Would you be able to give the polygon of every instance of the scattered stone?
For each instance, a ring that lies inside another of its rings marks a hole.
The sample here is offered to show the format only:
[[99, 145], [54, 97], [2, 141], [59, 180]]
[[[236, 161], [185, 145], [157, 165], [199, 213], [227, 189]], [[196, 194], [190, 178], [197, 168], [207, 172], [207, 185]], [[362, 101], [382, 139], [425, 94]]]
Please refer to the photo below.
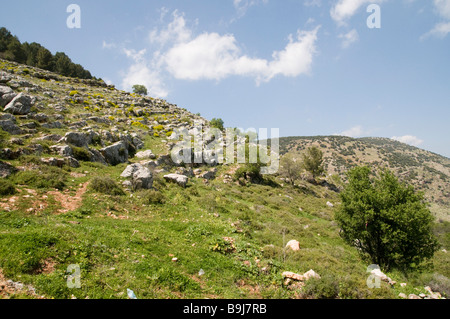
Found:
[[310, 269], [309, 271], [303, 274], [304, 280], [310, 280], [308, 279], [313, 278], [320, 279], [321, 278], [320, 275], [319, 275], [315, 272], [313, 271], [315, 270]]
[[100, 150], [100, 152], [104, 157], [106, 161], [106, 162], [114, 166], [123, 163], [127, 162], [128, 160], [129, 153], [128, 152], [128, 146], [125, 141], [120, 141], [112, 145], [104, 148]]
[[88, 147], [88, 140], [86, 134], [77, 132], [69, 132], [65, 134], [65, 136], [58, 142], [61, 143], [71, 144], [78, 147]]
[[400, 298], [407, 299], [408, 298], [406, 294], [402, 293], [398, 293], [400, 294], [398, 295]]
[[135, 190], [140, 189], [150, 189], [153, 184], [153, 174], [149, 168], [141, 164], [138, 163], [130, 165], [122, 172], [121, 177], [129, 178], [132, 180], [126, 184], [128, 188], [129, 187]]
[[17, 171], [17, 169], [11, 165], [7, 163], [0, 161], [0, 177], [2, 178], [6, 178], [13, 174], [13, 173]]
[[330, 207], [334, 207], [334, 206], [331, 202], [327, 201], [326, 205]]
[[165, 175], [164, 178], [165, 179], [170, 182], [174, 182], [181, 186], [185, 188], [188, 181], [188, 177], [184, 175], [176, 174], [167, 174], [169, 175]]
[[156, 159], [156, 157], [151, 150], [147, 150], [145, 151], [137, 152], [135, 156], [140, 159]]
[[207, 180], [211, 180], [215, 178], [217, 171], [217, 169], [213, 169], [213, 170], [208, 171], [202, 174], [200, 174], [200, 177]]
[[17, 135], [24, 134], [24, 130], [23, 130], [18, 126], [15, 123], [15, 121], [9, 120], [0, 120], [0, 128], [9, 133], [12, 135]]
[[22, 94], [24, 93], [20, 93], [15, 97], [5, 106], [4, 111], [15, 115], [25, 115], [29, 113], [36, 99], [35, 98], [28, 95]]
[[291, 249], [291, 250], [295, 251], [299, 251], [300, 249], [299, 242], [296, 240], [291, 240], [286, 244], [285, 248]]
[[282, 275], [285, 279], [286, 278], [292, 279], [298, 281], [303, 281], [306, 279], [303, 276], [292, 272], [286, 271], [287, 272], [283, 272]]

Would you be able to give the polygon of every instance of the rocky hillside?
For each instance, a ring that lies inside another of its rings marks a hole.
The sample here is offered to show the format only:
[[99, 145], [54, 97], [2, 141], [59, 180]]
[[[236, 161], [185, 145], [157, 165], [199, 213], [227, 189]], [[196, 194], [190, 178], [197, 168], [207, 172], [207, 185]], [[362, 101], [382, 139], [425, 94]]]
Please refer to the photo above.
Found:
[[[164, 100], [123, 92], [96, 79], [84, 80], [65, 77], [40, 69], [0, 60], [0, 249], [0, 298], [129, 298], [134, 295], [138, 298], [245, 298], [441, 298], [450, 295], [448, 222], [442, 220], [435, 225], [435, 232], [443, 247], [429, 262], [434, 268], [408, 275], [395, 271], [382, 275], [381, 288], [373, 289], [367, 286], [367, 262], [362, 259], [355, 247], [347, 245], [339, 235], [339, 228], [334, 220], [334, 212], [340, 206], [338, 191], [323, 184], [301, 181], [295, 186], [289, 185], [274, 175], [260, 178], [256, 184], [249, 178], [239, 177], [240, 164], [216, 165], [215, 161], [202, 160], [194, 165], [175, 164], [169, 154], [175, 145], [176, 129], [183, 129], [197, 136], [201, 134], [193, 124], [202, 122], [208, 131], [208, 121]], [[326, 154], [329, 163], [356, 161], [363, 152], [384, 163], [389, 150], [363, 144], [350, 148], [350, 140], [341, 143], [331, 138], [306, 141], [323, 144], [323, 150], [337, 150]], [[412, 150], [417, 161], [448, 176], [448, 162], [433, 161], [429, 155]], [[284, 151], [292, 149], [294, 144], [281, 143]], [[202, 141], [203, 151], [209, 143], [210, 138]], [[336, 172], [344, 172], [344, 166], [336, 166]], [[236, 142], [246, 140], [242, 135]], [[443, 187], [448, 190], [448, 179]], [[216, 142], [227, 145], [219, 138]]]
[[288, 152], [299, 154], [311, 145], [315, 145], [321, 149], [324, 155], [324, 165], [328, 174], [337, 174], [345, 181], [345, 172], [354, 166], [367, 165], [374, 168], [386, 167], [394, 171], [399, 178], [405, 182], [414, 186], [416, 190], [423, 191], [428, 202], [432, 203], [431, 210], [440, 218], [450, 221], [450, 159], [434, 153], [387, 138], [353, 138], [341, 136], [317, 136], [313, 137], [286, 137], [280, 139], [280, 153], [284, 154]]

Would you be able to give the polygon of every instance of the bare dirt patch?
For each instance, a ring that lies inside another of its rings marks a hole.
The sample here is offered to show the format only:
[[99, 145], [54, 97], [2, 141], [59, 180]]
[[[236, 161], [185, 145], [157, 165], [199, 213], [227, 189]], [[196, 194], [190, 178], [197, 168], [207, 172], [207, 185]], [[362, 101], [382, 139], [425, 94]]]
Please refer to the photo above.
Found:
[[48, 192], [48, 195], [51, 195], [56, 201], [60, 203], [62, 208], [57, 210], [57, 213], [66, 213], [77, 209], [81, 207], [82, 201], [82, 197], [86, 191], [89, 183], [87, 182], [79, 186], [81, 187], [77, 190], [75, 195], [71, 195], [69, 189], [62, 192], [58, 191], [52, 191]]

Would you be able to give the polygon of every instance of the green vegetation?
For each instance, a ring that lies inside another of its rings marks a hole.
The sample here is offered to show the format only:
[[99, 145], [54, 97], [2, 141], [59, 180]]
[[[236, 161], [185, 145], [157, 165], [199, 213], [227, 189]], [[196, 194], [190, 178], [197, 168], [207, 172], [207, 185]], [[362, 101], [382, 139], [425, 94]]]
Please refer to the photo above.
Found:
[[90, 182], [89, 187], [93, 192], [110, 195], [123, 195], [125, 194], [121, 187], [113, 180], [109, 177], [105, 176], [98, 176], [93, 178]]
[[10, 180], [1, 178], [3, 179], [0, 179], [0, 196], [13, 195], [16, 191], [16, 190], [13, 183]]
[[323, 155], [322, 151], [317, 147], [313, 146], [309, 148], [308, 148], [305, 153], [302, 154], [302, 158], [303, 166], [306, 170], [307, 171], [312, 174], [313, 178], [315, 178], [322, 174], [324, 172], [323, 163]]
[[147, 95], [148, 93], [147, 88], [143, 85], [135, 84], [137, 85], [133, 85], [133, 93], [141, 95]]
[[64, 171], [58, 168], [54, 167], [46, 166], [43, 165], [35, 169], [22, 171], [21, 171], [16, 174], [13, 178], [14, 183], [18, 185], [25, 185], [41, 189], [48, 189], [55, 188], [61, 190], [65, 187], [67, 180], [68, 174]]
[[71, 77], [76, 77], [82, 79], [91, 79], [92, 75], [80, 65], [73, 63], [67, 55], [61, 52], [57, 52], [54, 56], [49, 50], [37, 43], [29, 43], [25, 42], [22, 44], [17, 37], [12, 35], [6, 28], [2, 27], [0, 30], [0, 58], [6, 59], [12, 61], [25, 64], [46, 70], [55, 72], [61, 75]]
[[413, 187], [401, 184], [392, 172], [386, 171], [381, 172], [379, 178], [374, 180], [370, 178], [370, 169], [366, 167], [357, 167], [348, 173], [349, 183], [341, 194], [342, 207], [336, 214], [336, 219], [342, 229], [342, 236], [349, 244], [356, 245], [370, 262], [377, 264], [384, 269], [399, 268], [405, 271], [417, 267], [426, 259], [431, 258], [438, 247], [437, 241], [432, 234], [432, 224], [433, 218], [423, 199], [423, 195], [415, 192]]
[[220, 130], [224, 130], [224, 121], [222, 119], [218, 118], [214, 118], [210, 121], [210, 125], [212, 128], [216, 128]]

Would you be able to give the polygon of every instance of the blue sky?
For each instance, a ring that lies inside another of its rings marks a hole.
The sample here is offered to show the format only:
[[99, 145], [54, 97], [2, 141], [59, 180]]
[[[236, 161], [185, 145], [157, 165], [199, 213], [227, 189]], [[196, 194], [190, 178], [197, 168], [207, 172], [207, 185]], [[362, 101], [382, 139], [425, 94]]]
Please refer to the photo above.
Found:
[[[93, 74], [123, 90], [130, 90], [133, 84], [145, 84], [153, 97], [157, 96], [208, 118], [221, 117], [227, 126], [243, 128], [279, 128], [281, 136], [302, 136], [339, 134], [355, 137], [372, 136], [393, 138], [450, 157], [450, 0], [209, 0], [123, 1], [47, 0], [35, 1], [15, 0], [2, 4], [1, 26], [6, 27], [22, 41], [37, 42], [54, 52], [63, 51]], [[81, 12], [81, 29], [67, 28], [67, 6], [72, 3], [79, 5]], [[366, 21], [372, 13], [366, 9], [372, 2], [380, 7], [381, 28], [369, 28]]]

